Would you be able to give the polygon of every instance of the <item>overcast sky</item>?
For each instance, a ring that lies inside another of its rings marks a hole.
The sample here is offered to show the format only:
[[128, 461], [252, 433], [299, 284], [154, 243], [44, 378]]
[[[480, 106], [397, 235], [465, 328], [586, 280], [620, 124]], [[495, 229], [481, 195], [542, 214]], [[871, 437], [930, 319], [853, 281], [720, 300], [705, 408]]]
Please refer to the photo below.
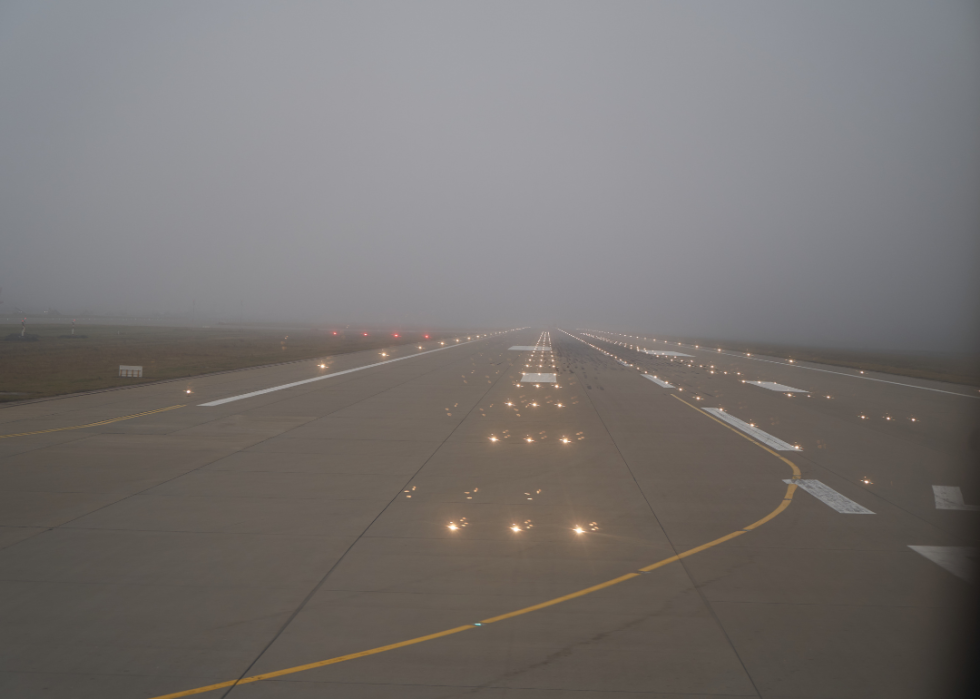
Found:
[[27, 2], [0, 2], [0, 284], [5, 307], [186, 312], [196, 300], [198, 311], [267, 318], [481, 327], [541, 324], [862, 347], [964, 349], [976, 342], [980, 312], [980, 7], [976, 2], [690, 2], [264, 2]]

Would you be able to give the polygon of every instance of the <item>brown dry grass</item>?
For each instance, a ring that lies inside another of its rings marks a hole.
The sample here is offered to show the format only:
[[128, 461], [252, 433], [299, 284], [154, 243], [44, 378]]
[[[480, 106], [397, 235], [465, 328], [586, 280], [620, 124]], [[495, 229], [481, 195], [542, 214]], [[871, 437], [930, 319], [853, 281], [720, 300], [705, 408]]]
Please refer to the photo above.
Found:
[[923, 353], [897, 353], [862, 351], [830, 348], [808, 348], [762, 343], [753, 343], [658, 336], [659, 340], [697, 344], [704, 348], [720, 348], [726, 351], [742, 352], [778, 358], [811, 362], [863, 370], [972, 386], [980, 386], [980, 356], [963, 354]]
[[[40, 336], [37, 342], [10, 342], [2, 340], [10, 333], [19, 333], [20, 325], [0, 325], [0, 402], [23, 400], [162, 380], [333, 355], [423, 341], [422, 333], [401, 333], [398, 339], [387, 333], [351, 331], [335, 336], [328, 332], [305, 328], [281, 329], [103, 326], [80, 326], [75, 332], [87, 335], [87, 339], [70, 339], [58, 337], [71, 331], [55, 325], [33, 325], [29, 332]], [[123, 364], [144, 366], [144, 379], [118, 378], [118, 367]], [[458, 336], [446, 332], [439, 334], [429, 333], [432, 339]]]

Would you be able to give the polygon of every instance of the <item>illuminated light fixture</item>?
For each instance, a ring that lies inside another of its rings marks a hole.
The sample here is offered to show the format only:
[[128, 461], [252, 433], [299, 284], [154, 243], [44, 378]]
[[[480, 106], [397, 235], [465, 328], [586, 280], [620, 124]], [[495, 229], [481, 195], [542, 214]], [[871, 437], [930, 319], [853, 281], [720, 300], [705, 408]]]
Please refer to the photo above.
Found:
[[449, 529], [453, 531], [457, 530], [458, 528], [458, 526], [454, 523], [451, 522], [448, 526]]
[[535, 441], [532, 438], [528, 437], [527, 436], [526, 441], [529, 442], [529, 443]]
[[326, 366], [326, 365], [322, 363], [318, 365], [320, 369], [321, 368], [325, 368]]
[[492, 436], [488, 439], [493, 442], [499, 441], [498, 437]]
[[516, 525], [513, 525], [509, 528], [513, 531], [516, 532], [520, 532], [521, 530], [521, 528], [520, 527]]
[[188, 388], [185, 392], [188, 394], [190, 394], [193, 392], [189, 389]]
[[586, 532], [585, 531], [582, 527], [578, 526], [577, 526], [572, 530], [578, 534], [582, 534]]

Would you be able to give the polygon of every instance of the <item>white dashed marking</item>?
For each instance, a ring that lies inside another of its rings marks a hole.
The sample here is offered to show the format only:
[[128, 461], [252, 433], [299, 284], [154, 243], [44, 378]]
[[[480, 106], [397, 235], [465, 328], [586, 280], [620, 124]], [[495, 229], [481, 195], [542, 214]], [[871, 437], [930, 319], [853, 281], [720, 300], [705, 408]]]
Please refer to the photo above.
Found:
[[970, 547], [940, 546], [917, 546], [909, 545], [910, 548], [951, 573], [968, 582], [975, 583], [978, 577], [978, 567], [977, 563], [978, 549]]
[[960, 486], [951, 486], [933, 485], [932, 487], [934, 494], [936, 509], [976, 511], [980, 510], [980, 506], [965, 504]]
[[719, 408], [704, 408], [705, 411], [745, 433], [751, 436], [764, 444], [777, 450], [788, 451], [801, 451], [800, 448], [783, 441], [767, 433], [762, 430], [731, 415]]
[[746, 381], [746, 383], [751, 384], [773, 391], [787, 393], [787, 392], [806, 393], [810, 393], [807, 390], [795, 388], [774, 382], [766, 381]]
[[875, 513], [844, 496], [818, 480], [792, 479], [784, 479], [783, 483], [796, 485], [837, 511], [844, 514], [875, 514]]

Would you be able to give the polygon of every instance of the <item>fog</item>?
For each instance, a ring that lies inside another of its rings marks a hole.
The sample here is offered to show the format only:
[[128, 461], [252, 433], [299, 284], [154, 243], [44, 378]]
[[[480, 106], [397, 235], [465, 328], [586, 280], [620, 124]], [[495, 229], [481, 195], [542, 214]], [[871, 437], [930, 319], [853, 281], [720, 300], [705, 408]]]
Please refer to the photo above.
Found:
[[980, 11], [974, 2], [524, 2], [462, 3], [28, 2], [0, 4], [0, 284], [4, 309], [200, 314], [237, 318], [488, 327], [540, 324], [869, 348], [963, 350], [977, 345], [980, 295]]

